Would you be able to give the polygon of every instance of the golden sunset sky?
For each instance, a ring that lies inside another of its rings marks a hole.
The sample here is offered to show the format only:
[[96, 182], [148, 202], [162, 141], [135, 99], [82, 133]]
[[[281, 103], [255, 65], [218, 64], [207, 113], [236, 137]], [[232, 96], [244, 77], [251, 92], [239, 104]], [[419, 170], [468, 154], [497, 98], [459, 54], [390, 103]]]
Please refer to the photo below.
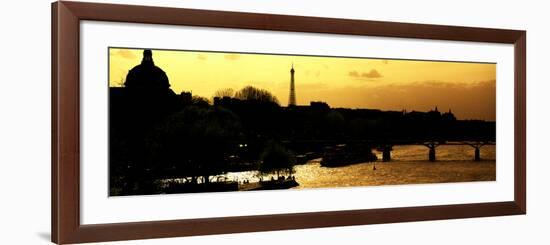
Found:
[[[388, 110], [427, 111], [437, 106], [440, 111], [452, 111], [458, 119], [471, 119], [496, 120], [496, 64], [482, 63], [419, 61], [384, 59], [324, 57], [283, 55], [226, 53], [218, 52], [153, 50], [153, 57], [155, 64], [166, 72], [173, 92], [191, 91], [193, 95], [197, 95], [211, 99], [216, 91], [222, 88], [231, 88], [237, 90], [249, 85], [268, 90], [276, 96], [283, 107], [288, 104], [291, 65], [294, 64], [297, 105], [309, 105], [310, 101], [325, 101], [332, 107], [364, 108]], [[129, 49], [109, 48], [109, 86], [113, 87], [122, 86], [129, 70], [141, 62], [143, 49]]]

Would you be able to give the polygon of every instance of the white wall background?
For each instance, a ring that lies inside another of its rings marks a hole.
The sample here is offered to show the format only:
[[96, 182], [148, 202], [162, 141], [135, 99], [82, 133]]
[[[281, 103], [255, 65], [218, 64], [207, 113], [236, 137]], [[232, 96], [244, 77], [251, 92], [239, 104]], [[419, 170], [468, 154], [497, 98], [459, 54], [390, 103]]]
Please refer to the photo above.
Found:
[[[362, 1], [341, 0], [335, 1], [275, 0], [256, 1], [248, 0], [191, 0], [187, 1], [163, 0], [97, 1], [104, 2], [270, 13], [424, 23], [519, 29], [527, 29], [528, 97], [528, 215], [519, 216], [361, 226], [269, 232], [148, 240], [112, 243], [117, 244], [286, 244], [337, 244], [341, 243], [352, 244], [484, 244], [549, 244], [548, 225], [550, 214], [550, 177], [550, 168], [546, 157], [549, 119], [546, 108], [549, 103], [547, 92], [550, 88], [547, 73], [550, 39], [550, 30], [546, 23], [550, 21], [549, 9], [545, 1], [468, 1], [408, 0]], [[0, 244], [48, 244], [50, 225], [50, 0], [29, 0], [25, 1], [11, 1], [4, 3], [0, 17], [0, 63], [0, 194]]]

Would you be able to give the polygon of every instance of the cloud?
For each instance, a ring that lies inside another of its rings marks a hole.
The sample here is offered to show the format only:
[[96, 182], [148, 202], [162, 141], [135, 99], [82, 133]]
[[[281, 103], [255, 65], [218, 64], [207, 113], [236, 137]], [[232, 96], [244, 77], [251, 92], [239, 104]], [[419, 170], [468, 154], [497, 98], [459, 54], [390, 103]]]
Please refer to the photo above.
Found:
[[354, 70], [355, 71], [350, 71], [348, 75], [352, 77], [359, 78], [360, 76], [359, 72], [358, 72]]
[[223, 58], [234, 61], [235, 60], [237, 60], [241, 58], [241, 55], [237, 54], [228, 54], [223, 56], [225, 57]]
[[129, 50], [125, 49], [119, 49], [118, 51], [113, 54], [116, 55], [117, 55], [127, 59], [133, 59], [137, 58], [135, 54]]
[[199, 60], [207, 60], [208, 59], [206, 55], [202, 54], [198, 54], [197, 57]]
[[371, 78], [379, 78], [383, 76], [375, 69], [371, 69], [368, 73], [362, 73], [361, 75], [362, 77]]
[[361, 73], [355, 70], [349, 72], [348, 75], [351, 77], [358, 79], [367, 79], [367, 80], [379, 78], [383, 77], [376, 69], [372, 69], [368, 72], [361, 72]]

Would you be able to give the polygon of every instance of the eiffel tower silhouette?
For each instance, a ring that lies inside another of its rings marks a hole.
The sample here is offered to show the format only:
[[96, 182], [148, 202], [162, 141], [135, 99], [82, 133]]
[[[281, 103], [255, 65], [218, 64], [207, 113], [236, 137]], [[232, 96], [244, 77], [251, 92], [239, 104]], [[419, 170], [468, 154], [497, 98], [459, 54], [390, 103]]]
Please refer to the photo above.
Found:
[[292, 63], [292, 66], [290, 72], [291, 76], [290, 87], [289, 101], [288, 106], [296, 106], [296, 99], [295, 84], [294, 75], [295, 71]]

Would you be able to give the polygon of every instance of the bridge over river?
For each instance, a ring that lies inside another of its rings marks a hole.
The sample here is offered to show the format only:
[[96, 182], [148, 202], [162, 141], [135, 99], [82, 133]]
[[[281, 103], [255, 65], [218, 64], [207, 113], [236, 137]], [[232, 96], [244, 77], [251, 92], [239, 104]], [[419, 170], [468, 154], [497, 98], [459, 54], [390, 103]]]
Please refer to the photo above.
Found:
[[481, 161], [480, 150], [483, 146], [490, 145], [496, 145], [496, 141], [486, 140], [458, 140], [452, 141], [430, 140], [386, 140], [382, 141], [368, 140], [291, 140], [293, 141], [288, 140], [282, 142], [287, 145], [300, 146], [310, 145], [321, 146], [330, 146], [351, 144], [360, 145], [366, 145], [376, 149], [382, 152], [382, 161], [387, 162], [392, 161], [391, 153], [394, 146], [407, 145], [419, 145], [427, 147], [427, 159], [432, 162], [436, 161], [436, 153], [437, 147], [444, 145], [465, 145], [473, 148], [473, 157], [474, 161]]

